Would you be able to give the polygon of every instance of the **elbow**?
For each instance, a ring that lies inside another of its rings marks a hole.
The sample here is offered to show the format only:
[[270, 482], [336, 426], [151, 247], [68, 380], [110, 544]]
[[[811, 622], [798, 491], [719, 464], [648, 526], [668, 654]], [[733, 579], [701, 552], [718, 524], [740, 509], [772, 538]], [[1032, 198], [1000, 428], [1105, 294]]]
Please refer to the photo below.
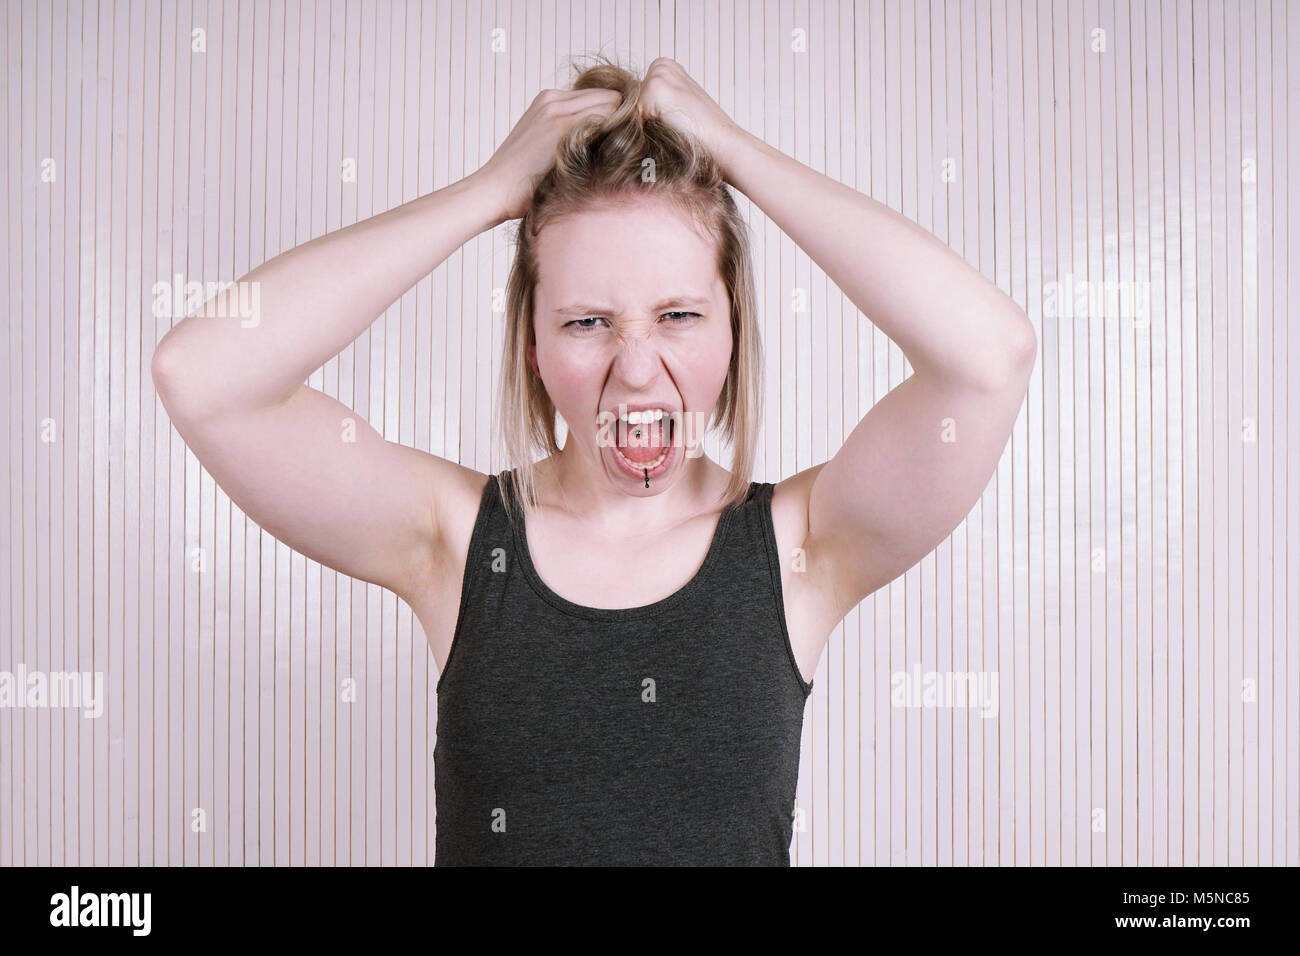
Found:
[[1009, 351], [1013, 358], [1013, 367], [1028, 377], [1032, 371], [1037, 361], [1039, 348], [1039, 339], [1031, 321], [1025, 313], [1020, 312], [1020, 332], [1012, 338], [1012, 344]]
[[197, 378], [186, 348], [169, 332], [157, 345], [150, 362], [150, 372], [155, 392], [170, 418], [175, 422], [184, 417], [191, 416], [196, 408], [195, 386]]
[[174, 373], [171, 351], [165, 346], [166, 336], [156, 347], [150, 362], [150, 373], [155, 392], [162, 398]]
[[154, 390], [168, 415], [174, 422], [177, 417], [177, 411], [175, 395], [175, 384], [180, 374], [178, 358], [174, 346], [167, 346], [165, 337], [156, 348], [150, 363], [150, 372]]
[[996, 338], [997, 346], [985, 362], [986, 372], [981, 377], [983, 389], [999, 392], [1010, 390], [1021, 392], [1027, 390], [1030, 378], [1038, 356], [1039, 341], [1031, 321], [1023, 311], [1016, 310], [1006, 332]]
[[174, 329], [163, 336], [155, 348], [150, 364], [150, 371], [155, 391], [163, 398], [173, 390], [177, 378], [182, 374], [180, 368], [181, 358], [173, 335]]

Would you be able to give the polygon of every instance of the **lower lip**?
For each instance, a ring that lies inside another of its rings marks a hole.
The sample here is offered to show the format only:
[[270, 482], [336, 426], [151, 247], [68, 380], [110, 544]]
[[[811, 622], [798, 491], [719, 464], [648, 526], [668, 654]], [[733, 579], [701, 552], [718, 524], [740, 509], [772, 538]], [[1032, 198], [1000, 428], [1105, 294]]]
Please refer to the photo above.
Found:
[[653, 468], [638, 467], [623, 456], [614, 445], [606, 446], [607, 450], [615, 462], [628, 476], [643, 480], [655, 478], [665, 473], [674, 463], [680, 450], [680, 446], [670, 443], [663, 461]]

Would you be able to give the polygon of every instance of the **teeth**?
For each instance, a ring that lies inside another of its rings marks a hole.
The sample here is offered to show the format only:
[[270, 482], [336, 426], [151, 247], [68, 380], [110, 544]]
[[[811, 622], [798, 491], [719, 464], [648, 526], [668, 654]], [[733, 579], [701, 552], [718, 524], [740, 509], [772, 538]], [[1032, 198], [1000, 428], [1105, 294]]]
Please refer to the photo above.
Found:
[[637, 462], [627, 458], [616, 446], [614, 450], [621, 458], [636, 470], [651, 470], [657, 467], [665, 461], [670, 449], [666, 448], [657, 458], [649, 462]]
[[663, 408], [643, 411], [633, 411], [620, 416], [620, 419], [631, 424], [648, 424], [660, 420], [665, 414]]

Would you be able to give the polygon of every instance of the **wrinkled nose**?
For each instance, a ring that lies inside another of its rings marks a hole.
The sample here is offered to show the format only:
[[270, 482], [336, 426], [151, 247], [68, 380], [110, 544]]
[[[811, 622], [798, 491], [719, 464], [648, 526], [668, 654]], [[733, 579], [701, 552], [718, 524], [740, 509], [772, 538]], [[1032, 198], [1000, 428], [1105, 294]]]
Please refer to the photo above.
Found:
[[654, 358], [659, 350], [659, 340], [653, 333], [653, 328], [636, 325], [631, 325], [620, 329], [614, 340], [614, 346], [618, 356], [630, 359], [639, 360], [647, 357]]
[[661, 349], [651, 336], [644, 333], [629, 333], [618, 338], [613, 357], [614, 371], [628, 378], [643, 378], [663, 368], [664, 363]]
[[655, 390], [657, 386], [670, 380], [667, 370], [666, 350], [661, 342], [652, 334], [634, 332], [618, 336], [610, 356], [609, 382], [615, 385], [617, 394], [643, 395]]

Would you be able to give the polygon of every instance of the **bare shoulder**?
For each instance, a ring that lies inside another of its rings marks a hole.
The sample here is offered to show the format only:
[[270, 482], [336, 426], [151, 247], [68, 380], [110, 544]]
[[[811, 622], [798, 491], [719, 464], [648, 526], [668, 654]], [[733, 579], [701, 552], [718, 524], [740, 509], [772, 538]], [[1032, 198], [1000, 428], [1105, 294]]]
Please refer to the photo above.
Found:
[[421, 555], [414, 561], [405, 587], [398, 594], [418, 609], [449, 575], [460, 580], [454, 569], [458, 562], [462, 568], [484, 488], [490, 477], [484, 473], [436, 455], [420, 452], [416, 456], [421, 474], [420, 483], [427, 489], [429, 513], [432, 517], [433, 532]]
[[772, 497], [772, 519], [782, 564], [783, 582], [793, 569], [795, 576], [791, 576], [786, 600], [796, 595], [799, 588], [812, 592], [818, 601], [825, 603], [827, 589], [831, 582], [834, 558], [825, 544], [813, 540], [810, 536], [809, 508], [813, 485], [824, 464], [822, 463], [799, 472], [775, 484]]
[[459, 558], [463, 561], [478, 513], [480, 503], [487, 482], [493, 479], [482, 472], [445, 459], [437, 459], [441, 463], [431, 487], [436, 528], [436, 547], [440, 563]]
[[432, 461], [424, 460], [425, 481], [430, 497], [429, 506], [435, 530], [426, 552], [413, 568], [405, 589], [398, 594], [412, 609], [422, 626], [434, 657], [436, 669], [441, 673], [448, 658], [456, 624], [469, 545], [485, 486], [492, 479], [489, 475], [445, 459], [433, 457]]
[[848, 542], [841, 536], [817, 535], [810, 526], [810, 507], [815, 482], [825, 466], [824, 462], [804, 470], [776, 484], [773, 497], [773, 518], [780, 544], [783, 525], [790, 548], [799, 548], [811, 581], [816, 584], [816, 589], [837, 615], [842, 617], [869, 595], [860, 590], [858, 569], [852, 566], [855, 559], [851, 547], [855, 542]]
[[772, 497], [772, 517], [780, 565], [782, 589], [787, 627], [796, 661], [805, 680], [811, 681], [830, 634], [839, 622], [858, 602], [859, 598], [848, 591], [843, 584], [842, 556], [836, 553], [831, 544], [815, 540], [810, 536], [809, 509], [813, 485], [825, 463], [804, 470], [775, 484]]
[[772, 503], [773, 522], [777, 529], [778, 543], [781, 539], [783, 527], [796, 542], [803, 542], [808, 530], [808, 513], [813, 481], [826, 463], [822, 463], [797, 473], [774, 484]]

